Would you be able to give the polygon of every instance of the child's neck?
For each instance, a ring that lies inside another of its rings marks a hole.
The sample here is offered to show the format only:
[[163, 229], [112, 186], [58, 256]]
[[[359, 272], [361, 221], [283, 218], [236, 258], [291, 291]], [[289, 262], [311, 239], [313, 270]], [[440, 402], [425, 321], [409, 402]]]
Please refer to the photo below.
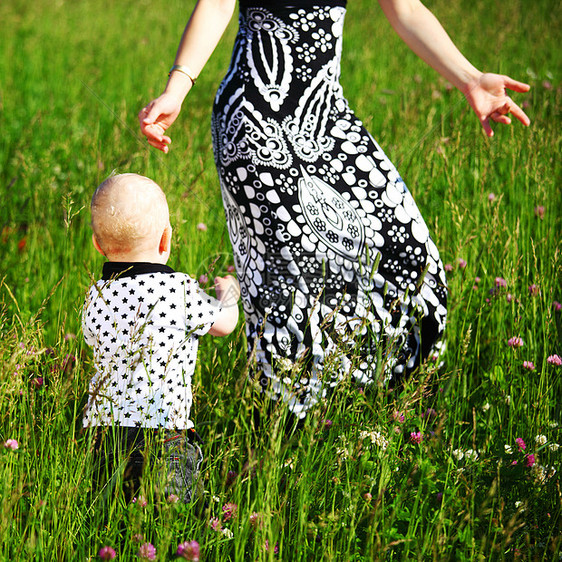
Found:
[[169, 257], [169, 253], [151, 252], [144, 251], [146, 252], [134, 252], [116, 253], [106, 254], [107, 259], [112, 262], [124, 262], [131, 263], [138, 262], [153, 263], [165, 265], [167, 262]]

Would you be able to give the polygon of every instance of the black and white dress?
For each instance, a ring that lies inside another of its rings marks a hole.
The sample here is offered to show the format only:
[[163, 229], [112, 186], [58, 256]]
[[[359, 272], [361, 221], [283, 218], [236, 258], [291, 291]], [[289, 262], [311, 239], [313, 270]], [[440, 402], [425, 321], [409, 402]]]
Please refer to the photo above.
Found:
[[417, 206], [396, 169], [349, 107], [339, 82], [345, 2], [240, 2], [240, 24], [230, 67], [216, 95], [213, 116], [213, 141], [225, 212], [244, 304], [249, 350], [255, 357], [261, 382], [272, 398], [285, 400], [295, 415], [300, 416], [344, 376], [352, 376], [361, 384], [396, 378], [411, 371], [427, 356], [444, 329], [446, 317], [446, 281], [440, 257]]

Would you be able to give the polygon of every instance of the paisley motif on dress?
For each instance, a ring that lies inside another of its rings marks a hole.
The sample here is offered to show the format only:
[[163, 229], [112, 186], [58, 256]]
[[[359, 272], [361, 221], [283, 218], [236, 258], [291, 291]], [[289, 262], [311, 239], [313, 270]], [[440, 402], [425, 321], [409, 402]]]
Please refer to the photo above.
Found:
[[447, 308], [446, 280], [439, 254], [419, 210], [396, 168], [350, 108], [339, 83], [344, 11], [343, 6], [307, 6], [280, 2], [272, 7], [241, 7], [239, 29], [230, 66], [215, 99], [212, 122], [214, 150], [235, 263], [242, 289], [248, 346], [261, 386], [275, 399], [284, 400], [292, 412], [301, 417], [346, 376], [362, 384], [391, 380], [413, 371], [445, 330]]

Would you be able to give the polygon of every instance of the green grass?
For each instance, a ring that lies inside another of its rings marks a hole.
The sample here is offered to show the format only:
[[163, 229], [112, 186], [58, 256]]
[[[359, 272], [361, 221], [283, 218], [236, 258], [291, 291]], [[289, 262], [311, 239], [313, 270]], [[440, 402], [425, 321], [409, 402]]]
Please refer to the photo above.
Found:
[[[110, 544], [125, 561], [138, 551], [135, 533], [156, 545], [160, 559], [171, 559], [179, 541], [198, 540], [204, 560], [557, 560], [562, 552], [560, 474], [561, 436], [561, 368], [547, 362], [549, 355], [562, 355], [562, 313], [552, 303], [562, 300], [560, 155], [561, 59], [558, 41], [561, 13], [555, 0], [499, 2], [428, 2], [458, 45], [479, 68], [501, 72], [532, 83], [530, 94], [514, 95], [532, 118], [531, 128], [496, 126], [494, 139], [485, 138], [459, 93], [451, 90], [395, 37], [375, 2], [350, 1], [346, 25], [342, 82], [350, 103], [399, 168], [424, 215], [446, 262], [451, 264], [448, 348], [443, 367], [428, 365], [398, 393], [375, 387], [363, 392], [347, 383], [314, 411], [300, 433], [286, 434], [281, 410], [270, 414], [264, 434], [253, 435], [251, 417], [255, 393], [247, 378], [243, 330], [227, 339], [202, 338], [195, 384], [195, 420], [206, 441], [205, 490], [211, 511], [198, 517], [192, 508], [160, 503], [149, 476], [146, 480], [147, 507], [125, 504], [116, 496], [106, 517], [91, 489], [92, 445], [80, 431], [81, 413], [92, 368], [90, 352], [82, 341], [78, 323], [84, 294], [91, 280], [99, 275], [102, 261], [91, 245], [88, 206], [94, 187], [113, 170], [138, 172], [154, 178], [167, 192], [175, 231], [171, 266], [197, 276], [208, 271], [223, 272], [232, 261], [210, 141], [210, 111], [215, 89], [227, 67], [236, 28], [234, 19], [172, 129], [173, 149], [167, 157], [149, 149], [140, 137], [135, 113], [161, 90], [192, 3], [12, 1], [1, 4], [2, 38], [0, 45], [0, 374], [0, 442], [16, 438], [19, 450], [0, 449], [0, 560], [80, 560], [95, 558], [100, 547]], [[239, 506], [235, 520], [224, 521], [221, 507], [229, 501]], [[217, 532], [206, 523], [215, 515], [230, 532]], [[515, 350], [506, 344], [511, 336], [522, 336], [525, 345]], [[507, 287], [490, 294], [497, 276], [506, 279]], [[528, 454], [535, 454], [535, 468], [527, 467]], [[527, 443], [523, 453], [514, 441], [518, 437]], [[198, 221], [209, 225], [205, 233], [195, 229]], [[534, 371], [524, 369], [523, 360], [534, 362]], [[424, 436], [417, 444], [410, 434]], [[259, 524], [249, 521], [255, 511]]]

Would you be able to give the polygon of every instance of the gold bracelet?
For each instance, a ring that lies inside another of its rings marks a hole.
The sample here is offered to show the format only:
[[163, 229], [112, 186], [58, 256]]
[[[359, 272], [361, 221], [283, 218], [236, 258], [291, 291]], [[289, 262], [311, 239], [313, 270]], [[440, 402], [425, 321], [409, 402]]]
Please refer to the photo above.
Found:
[[191, 81], [193, 86], [198, 78], [193, 76], [193, 73], [189, 67], [185, 65], [173, 65], [168, 74], [169, 77], [172, 73], [172, 72], [177, 71], [182, 73], [188, 77]]

